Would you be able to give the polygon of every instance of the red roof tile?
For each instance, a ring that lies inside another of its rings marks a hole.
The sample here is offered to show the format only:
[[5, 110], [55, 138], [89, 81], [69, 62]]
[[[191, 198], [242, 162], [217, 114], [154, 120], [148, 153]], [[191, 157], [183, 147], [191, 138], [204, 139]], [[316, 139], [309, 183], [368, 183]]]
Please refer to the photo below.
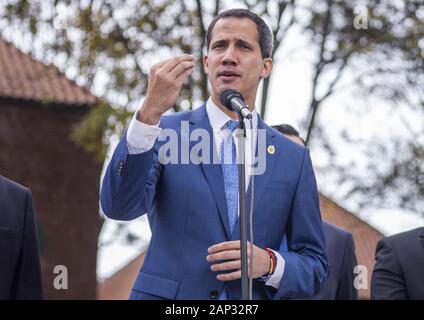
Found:
[[24, 100], [31, 100], [43, 103], [47, 103], [71, 105], [92, 105], [96, 103], [98, 99], [85, 88], [79, 86], [57, 70], [56, 67], [45, 65], [38, 61], [32, 58], [30, 54], [25, 54], [19, 50], [13, 45], [0, 38], [0, 97]]

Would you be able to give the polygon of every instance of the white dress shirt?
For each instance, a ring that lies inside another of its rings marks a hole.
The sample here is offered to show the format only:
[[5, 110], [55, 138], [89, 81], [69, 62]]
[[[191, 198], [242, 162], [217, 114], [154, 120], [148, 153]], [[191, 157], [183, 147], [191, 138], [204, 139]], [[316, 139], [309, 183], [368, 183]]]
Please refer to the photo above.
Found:
[[[127, 131], [127, 136], [128, 150], [129, 154], [138, 154], [146, 152], [152, 148], [161, 131], [159, 127], [159, 123], [153, 126], [142, 123], [137, 118], [138, 111], [133, 116]], [[213, 131], [215, 146], [218, 156], [220, 156], [220, 147], [225, 134], [226, 124], [231, 118], [214, 104], [210, 97], [206, 104], [206, 110]], [[249, 119], [244, 119], [246, 130], [245, 151], [246, 175], [246, 192], [250, 182], [250, 170], [253, 157], [251, 152], [256, 149], [258, 115], [255, 109], [251, 112], [252, 116], [253, 131], [251, 128]], [[266, 284], [275, 288], [279, 287], [284, 271], [285, 261], [277, 251], [273, 251], [277, 258], [277, 265], [273, 275], [265, 277]], [[235, 138], [236, 149], [238, 154], [238, 144]], [[252, 136], [253, 138], [253, 150], [252, 147]]]

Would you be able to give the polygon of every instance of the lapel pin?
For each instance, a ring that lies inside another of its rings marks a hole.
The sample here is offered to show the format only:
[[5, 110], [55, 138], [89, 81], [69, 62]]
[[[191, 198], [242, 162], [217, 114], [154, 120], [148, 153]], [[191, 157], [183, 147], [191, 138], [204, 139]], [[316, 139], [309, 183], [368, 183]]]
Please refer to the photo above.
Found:
[[267, 152], [272, 155], [273, 154], [275, 153], [275, 149], [274, 145], [269, 145], [267, 148]]

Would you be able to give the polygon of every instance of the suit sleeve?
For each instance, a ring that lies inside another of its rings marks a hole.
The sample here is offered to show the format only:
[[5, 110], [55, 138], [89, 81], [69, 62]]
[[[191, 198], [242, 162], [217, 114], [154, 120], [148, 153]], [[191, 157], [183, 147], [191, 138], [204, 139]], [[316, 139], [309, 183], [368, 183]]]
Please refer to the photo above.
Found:
[[23, 240], [16, 272], [16, 280], [14, 283], [14, 299], [43, 299], [42, 288], [42, 283], [40, 259], [35, 213], [32, 196], [29, 190], [26, 197], [26, 206], [23, 230]]
[[327, 259], [325, 251], [325, 243], [319, 206], [318, 194], [315, 177], [310, 158], [308, 149], [305, 149], [301, 171], [299, 176], [287, 227], [287, 239], [288, 251], [278, 250], [285, 262], [284, 274], [281, 280], [279, 288], [275, 291], [273, 289], [267, 288], [270, 298], [276, 299], [287, 298], [302, 298], [311, 297], [319, 291], [323, 284], [328, 272]]
[[352, 236], [353, 235], [349, 233], [347, 237], [346, 246], [344, 252], [345, 252], [343, 262], [341, 269], [339, 285], [337, 290], [336, 299], [339, 300], [356, 300], [358, 294], [356, 289], [354, 286], [354, 280], [355, 276], [354, 269], [357, 264], [354, 241]]
[[125, 133], [115, 150], [111, 159], [108, 164], [106, 172], [103, 178], [100, 194], [100, 203], [103, 213], [108, 217], [113, 219], [126, 221], [134, 219], [146, 213], [152, 206], [156, 191], [156, 186], [161, 174], [161, 165], [158, 160], [158, 143], [155, 144], [153, 148], [145, 152], [137, 154], [129, 154], [128, 149], [128, 145]]
[[375, 263], [371, 283], [371, 299], [408, 299], [408, 297], [405, 283], [402, 270], [399, 263], [398, 258], [395, 252], [387, 239], [381, 239], [377, 245]]

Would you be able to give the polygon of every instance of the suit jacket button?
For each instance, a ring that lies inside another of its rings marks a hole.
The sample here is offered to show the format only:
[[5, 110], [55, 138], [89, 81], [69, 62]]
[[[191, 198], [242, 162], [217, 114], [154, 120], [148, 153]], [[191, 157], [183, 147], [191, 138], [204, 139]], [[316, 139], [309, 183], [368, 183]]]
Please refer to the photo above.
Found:
[[217, 299], [218, 297], [219, 292], [215, 290], [214, 290], [210, 292], [210, 298], [213, 299]]

